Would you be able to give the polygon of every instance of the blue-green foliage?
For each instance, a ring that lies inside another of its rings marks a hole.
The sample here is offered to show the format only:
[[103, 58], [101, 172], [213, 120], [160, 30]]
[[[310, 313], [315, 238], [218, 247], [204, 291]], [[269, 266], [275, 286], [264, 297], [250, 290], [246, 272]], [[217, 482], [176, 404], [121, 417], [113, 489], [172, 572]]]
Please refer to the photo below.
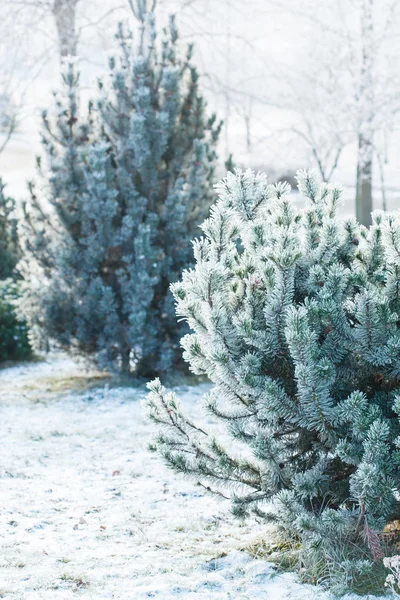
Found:
[[268, 185], [265, 175], [239, 171], [226, 177], [219, 187], [219, 199], [203, 225], [204, 237], [194, 242], [196, 268], [184, 271], [182, 281], [172, 286], [179, 317], [186, 319], [193, 332], [182, 339], [184, 355], [194, 373], [207, 375], [215, 385], [206, 402], [207, 409], [227, 426], [233, 444], [226, 446], [185, 417], [174, 394], [168, 394], [158, 380], [152, 383], [147, 403], [151, 418], [162, 426], [156, 445], [173, 469], [192, 475], [208, 488], [231, 496], [234, 513], [240, 516], [253, 511], [316, 548], [345, 537], [350, 547], [364, 547], [376, 561], [383, 555], [378, 536], [388, 521], [400, 517], [400, 216], [376, 212], [369, 231], [352, 220], [342, 221], [335, 216], [341, 190], [322, 183], [314, 171], [298, 173], [299, 190], [306, 202], [305, 210], [298, 210], [286, 184]]
[[137, 33], [134, 37], [122, 24], [117, 34], [118, 52], [109, 62], [109, 75], [99, 82], [99, 99], [90, 104], [88, 115], [82, 116], [78, 104], [78, 77], [73, 62], [66, 68], [62, 95], [56, 97], [56, 115], [52, 120], [45, 114], [43, 139], [46, 152], [46, 162], [40, 191], [32, 190], [31, 201], [25, 207], [25, 249], [28, 260], [24, 271], [27, 293], [23, 308], [28, 315], [36, 339], [40, 342], [54, 341], [63, 348], [96, 358], [98, 364], [138, 374], [166, 372], [179, 358], [179, 339], [182, 329], [175, 321], [173, 299], [168, 287], [192, 260], [189, 243], [210, 204], [216, 154], [215, 147], [220, 125], [205, 117], [205, 105], [198, 89], [198, 76], [191, 59], [192, 47], [182, 56], [174, 19], [170, 19], [168, 28], [159, 36], [156, 29], [154, 13], [146, 11], [146, 2], [137, 2]]

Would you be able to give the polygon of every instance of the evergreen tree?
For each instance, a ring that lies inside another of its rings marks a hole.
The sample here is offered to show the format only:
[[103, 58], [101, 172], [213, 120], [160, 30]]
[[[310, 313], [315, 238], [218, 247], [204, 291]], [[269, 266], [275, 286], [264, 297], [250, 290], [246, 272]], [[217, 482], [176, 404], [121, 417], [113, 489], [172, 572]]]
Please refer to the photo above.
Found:
[[18, 248], [17, 225], [17, 221], [14, 213], [15, 209], [15, 201], [5, 194], [5, 185], [0, 178], [0, 281], [12, 276], [15, 267], [18, 259]]
[[[172, 17], [159, 43], [153, 12], [147, 10], [145, 0], [137, 0], [138, 40], [121, 25], [117, 36], [119, 55], [110, 59], [109, 78], [99, 83], [100, 97], [95, 110], [81, 121], [77, 99], [77, 80], [73, 63], [64, 77], [64, 97], [58, 101], [55, 126], [45, 114], [44, 145], [48, 162], [40, 195], [34, 191], [26, 209], [25, 244], [28, 259], [23, 273], [27, 283], [27, 297], [23, 306], [38, 339], [54, 341], [63, 348], [96, 358], [99, 364], [140, 375], [165, 372], [178, 358], [180, 330], [176, 323], [170, 285], [191, 259], [187, 244], [210, 204], [216, 154], [214, 149], [221, 125], [205, 117], [205, 104], [198, 88], [198, 75], [192, 63], [192, 47], [182, 57], [175, 22]], [[41, 275], [31, 270], [32, 261]], [[51, 209], [44, 208], [44, 199]]]
[[0, 361], [13, 360], [23, 360], [31, 357], [31, 348], [29, 343], [27, 326], [24, 320], [17, 317], [17, 306], [19, 299], [19, 284], [14, 280], [16, 276], [15, 269], [19, 255], [19, 247], [17, 231], [17, 219], [15, 213], [15, 200], [7, 196], [5, 192], [5, 186], [0, 178]]
[[186, 319], [193, 332], [181, 339], [185, 357], [194, 373], [209, 376], [215, 387], [205, 399], [206, 409], [226, 426], [232, 442], [226, 444], [185, 416], [174, 393], [167, 392], [158, 379], [151, 383], [147, 406], [151, 418], [162, 427], [154, 445], [174, 470], [187, 474], [211, 491], [230, 496], [237, 517], [253, 512], [263, 519], [272, 520], [289, 535], [302, 541], [309, 551], [324, 548], [329, 556], [338, 540], [346, 539], [347, 547], [336, 572], [345, 572], [354, 557], [351, 568], [360, 573], [372, 570], [366, 554], [377, 561], [382, 557], [380, 536], [386, 522], [400, 516], [400, 389], [400, 216], [374, 212], [372, 228], [366, 229], [354, 220], [341, 221], [335, 218], [341, 190], [320, 182], [315, 171], [298, 173], [299, 190], [306, 201], [305, 210], [297, 210], [287, 184], [267, 185], [266, 175], [237, 171], [218, 185], [219, 199], [202, 227], [205, 236], [194, 241], [195, 268], [184, 271], [182, 281], [173, 285], [177, 316]]
[[41, 135], [45, 158], [37, 157], [39, 185], [29, 182], [30, 199], [23, 204], [23, 217], [18, 225], [23, 255], [18, 267], [23, 277], [22, 287], [23, 293], [20, 303], [20, 315], [27, 318], [35, 347], [41, 350], [49, 348], [49, 340], [54, 340], [63, 348], [78, 347], [79, 341], [74, 331], [76, 327], [85, 327], [78, 314], [82, 304], [79, 294], [80, 288], [86, 284], [79, 275], [82, 253], [80, 235], [83, 207], [83, 195], [86, 188], [85, 177], [85, 162], [90, 142], [93, 142], [91, 104], [87, 115], [81, 115], [79, 103], [79, 74], [74, 60], [69, 60], [63, 65], [61, 90], [54, 94], [54, 108], [51, 112], [44, 110], [42, 114], [42, 130]]

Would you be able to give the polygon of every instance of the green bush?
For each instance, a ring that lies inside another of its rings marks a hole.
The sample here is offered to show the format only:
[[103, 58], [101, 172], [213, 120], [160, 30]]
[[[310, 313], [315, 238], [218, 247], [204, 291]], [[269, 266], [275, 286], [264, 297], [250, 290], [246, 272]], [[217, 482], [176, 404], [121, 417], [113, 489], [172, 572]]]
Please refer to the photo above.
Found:
[[10, 278], [0, 282], [0, 362], [7, 360], [21, 360], [30, 358], [32, 354], [32, 350], [28, 338], [28, 329], [26, 323], [17, 318], [16, 311], [16, 302], [19, 296], [18, 285]]
[[14, 215], [15, 207], [15, 200], [5, 195], [5, 185], [0, 177], [0, 281], [12, 276], [12, 275], [18, 259], [18, 248], [17, 221]]

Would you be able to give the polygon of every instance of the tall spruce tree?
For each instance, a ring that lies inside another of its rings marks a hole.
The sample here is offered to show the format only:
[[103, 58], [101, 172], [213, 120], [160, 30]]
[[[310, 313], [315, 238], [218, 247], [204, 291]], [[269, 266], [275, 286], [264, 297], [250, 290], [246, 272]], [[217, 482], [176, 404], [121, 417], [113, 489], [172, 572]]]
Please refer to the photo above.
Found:
[[120, 25], [117, 37], [119, 52], [109, 62], [109, 77], [99, 83], [99, 99], [82, 121], [79, 113], [77, 79], [73, 63], [64, 76], [64, 97], [57, 101], [55, 123], [45, 114], [44, 146], [47, 159], [40, 192], [34, 190], [25, 211], [25, 244], [27, 260], [23, 269], [27, 290], [23, 308], [39, 340], [54, 341], [61, 347], [96, 359], [99, 365], [141, 375], [166, 372], [179, 358], [179, 338], [182, 330], [176, 323], [170, 285], [191, 260], [188, 243], [210, 204], [216, 156], [215, 147], [220, 128], [214, 117], [206, 118], [204, 101], [198, 89], [198, 74], [192, 63], [192, 46], [182, 56], [174, 17], [160, 37], [156, 29], [154, 11], [148, 11], [146, 0], [137, 0], [135, 7], [138, 29], [137, 40], [125, 26]]
[[230, 446], [185, 416], [174, 393], [168, 393], [158, 380], [151, 383], [147, 404], [150, 417], [162, 427], [154, 445], [174, 470], [191, 476], [209, 490], [231, 497], [234, 514], [241, 516], [254, 511], [260, 518], [271, 520], [293, 538], [302, 540], [317, 566], [318, 560], [312, 550], [323, 551], [330, 561], [340, 540], [346, 540], [345, 552], [340, 552], [335, 574], [343, 574], [345, 588], [350, 582], [344, 575], [371, 572], [371, 561], [382, 558], [381, 534], [386, 522], [400, 516], [400, 216], [375, 212], [370, 230], [358, 225], [355, 220], [341, 221], [335, 217], [341, 190], [321, 183], [315, 171], [298, 173], [299, 189], [306, 201], [306, 209], [298, 211], [291, 197], [288, 184], [268, 185], [265, 175], [238, 171], [228, 175], [219, 187], [219, 199], [202, 227], [205, 236], [194, 241], [195, 268], [184, 271], [182, 281], [173, 285], [177, 315], [186, 319], [193, 332], [183, 338], [184, 356], [194, 373], [207, 375], [215, 385], [205, 400], [206, 409], [227, 428], [232, 440]]

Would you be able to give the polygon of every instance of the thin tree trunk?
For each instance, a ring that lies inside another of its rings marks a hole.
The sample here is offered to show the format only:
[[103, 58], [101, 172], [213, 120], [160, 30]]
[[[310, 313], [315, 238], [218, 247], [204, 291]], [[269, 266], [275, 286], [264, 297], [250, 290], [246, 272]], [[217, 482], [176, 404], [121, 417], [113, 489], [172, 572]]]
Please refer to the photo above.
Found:
[[246, 135], [246, 142], [247, 152], [250, 153], [252, 152], [252, 148], [251, 127], [251, 118], [249, 114], [246, 114], [244, 118]]
[[231, 0], [228, 0], [227, 4], [226, 21], [226, 30], [227, 34], [226, 49], [226, 62], [225, 67], [226, 71], [225, 75], [226, 79], [225, 102], [224, 129], [225, 155], [225, 161], [229, 160], [231, 154], [230, 150], [229, 129], [229, 125], [231, 113], [231, 57]]
[[362, 52], [361, 75], [359, 98], [360, 104], [360, 120], [358, 140], [357, 178], [356, 193], [356, 218], [362, 224], [368, 227], [371, 223], [371, 213], [373, 208], [372, 187], [373, 157], [373, 129], [374, 107], [373, 80], [374, 40], [373, 17], [372, 13], [374, 0], [362, 0], [361, 11], [361, 32]]
[[373, 209], [372, 186], [373, 147], [370, 136], [366, 136], [359, 134], [358, 154], [357, 177], [356, 206], [356, 217], [359, 223], [368, 226], [371, 224], [371, 213]]
[[54, 0], [53, 7], [53, 14], [55, 21], [58, 35], [60, 58], [62, 59], [68, 56], [76, 56], [78, 38], [76, 28], [76, 7], [79, 0]]
[[381, 188], [382, 202], [382, 209], [383, 211], [387, 211], [387, 200], [386, 193], [385, 182], [384, 163], [385, 159], [382, 160], [382, 158], [379, 152], [376, 154], [379, 167], [380, 177]]
[[129, 375], [130, 373], [131, 368], [130, 363], [130, 349], [124, 349], [121, 354], [121, 372], [125, 375]]

